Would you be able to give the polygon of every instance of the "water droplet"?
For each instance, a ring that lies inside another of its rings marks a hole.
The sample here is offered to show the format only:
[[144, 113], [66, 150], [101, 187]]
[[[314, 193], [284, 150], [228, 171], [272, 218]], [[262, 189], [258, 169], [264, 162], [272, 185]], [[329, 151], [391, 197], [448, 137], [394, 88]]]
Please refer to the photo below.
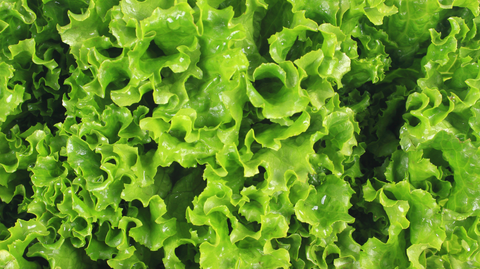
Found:
[[327, 195], [324, 195], [321, 200], [321, 203], [322, 205], [325, 204], [325, 201], [327, 197]]
[[180, 24], [178, 20], [175, 20], [169, 17], [168, 19], [167, 17], [167, 24], [168, 28], [172, 30], [176, 30], [176, 29], [180, 28]]

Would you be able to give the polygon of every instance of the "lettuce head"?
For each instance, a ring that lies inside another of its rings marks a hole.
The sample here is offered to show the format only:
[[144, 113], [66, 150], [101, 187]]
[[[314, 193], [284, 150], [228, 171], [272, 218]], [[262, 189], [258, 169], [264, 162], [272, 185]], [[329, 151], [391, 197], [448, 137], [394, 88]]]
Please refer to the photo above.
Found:
[[221, 268], [323, 268], [480, 268], [480, 12], [478, 0], [130, 0], [4, 0], [0, 2], [0, 267], [9, 269], [74, 268]]

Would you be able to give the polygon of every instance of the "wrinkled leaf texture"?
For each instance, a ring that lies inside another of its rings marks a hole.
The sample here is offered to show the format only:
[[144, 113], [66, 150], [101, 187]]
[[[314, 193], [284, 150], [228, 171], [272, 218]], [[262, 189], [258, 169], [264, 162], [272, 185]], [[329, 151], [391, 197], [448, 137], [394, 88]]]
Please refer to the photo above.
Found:
[[480, 268], [480, 29], [479, 1], [307, 0], [7, 0], [0, 2], [0, 262], [2, 268], [323, 268]]

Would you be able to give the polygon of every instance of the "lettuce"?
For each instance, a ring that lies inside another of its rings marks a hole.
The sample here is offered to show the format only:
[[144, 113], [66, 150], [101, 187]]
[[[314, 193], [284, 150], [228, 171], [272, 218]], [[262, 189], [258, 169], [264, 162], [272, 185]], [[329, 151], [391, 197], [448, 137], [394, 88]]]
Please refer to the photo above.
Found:
[[62, 0], [8, 0], [0, 2], [0, 266], [4, 268], [399, 268], [480, 268], [480, 32], [479, 1], [441, 1], [353, 0], [349, 1], [261, 0]]

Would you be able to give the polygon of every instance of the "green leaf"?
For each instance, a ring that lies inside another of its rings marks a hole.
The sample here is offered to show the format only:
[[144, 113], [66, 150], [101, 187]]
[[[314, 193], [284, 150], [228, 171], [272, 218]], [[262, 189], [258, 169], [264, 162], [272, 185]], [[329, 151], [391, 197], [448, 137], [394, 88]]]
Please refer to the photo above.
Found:
[[19, 104], [23, 102], [25, 97], [24, 96], [25, 88], [20, 85], [16, 85], [10, 89], [8, 85], [9, 79], [13, 77], [13, 73], [15, 70], [13, 67], [3, 62], [0, 65], [0, 87], [2, 88], [2, 92], [0, 94], [0, 102], [3, 104], [0, 110], [0, 121], [3, 122], [5, 121], [7, 116], [11, 114], [18, 114], [18, 108]]
[[7, 251], [5, 250], [0, 250], [0, 261], [3, 268], [8, 269], [18, 269], [20, 268], [18, 263], [14, 256]]
[[476, 0], [423, 0], [419, 1], [379, 0], [320, 1], [238, 0], [75, 0], [53, 1], [6, 0], [0, 3], [0, 267], [11, 268], [374, 268], [480, 268], [479, 198], [480, 114], [480, 3]]
[[479, 179], [479, 169], [476, 165], [480, 150], [469, 141], [461, 141], [451, 134], [444, 132], [440, 132], [430, 141], [420, 146], [420, 148], [431, 147], [442, 152], [442, 155], [449, 164], [453, 172], [455, 184], [454, 184], [449, 196], [449, 200], [445, 206], [447, 208], [460, 213], [471, 213], [477, 210], [479, 201], [478, 198], [478, 189], [475, 184]]
[[334, 232], [334, 225], [353, 222], [354, 218], [347, 213], [351, 205], [349, 200], [354, 192], [345, 182], [336, 176], [331, 175], [326, 177], [324, 183], [317, 188], [309, 188], [309, 196], [305, 199], [301, 199], [295, 206], [295, 212], [299, 220], [311, 225], [310, 233], [321, 240], [327, 240]]

